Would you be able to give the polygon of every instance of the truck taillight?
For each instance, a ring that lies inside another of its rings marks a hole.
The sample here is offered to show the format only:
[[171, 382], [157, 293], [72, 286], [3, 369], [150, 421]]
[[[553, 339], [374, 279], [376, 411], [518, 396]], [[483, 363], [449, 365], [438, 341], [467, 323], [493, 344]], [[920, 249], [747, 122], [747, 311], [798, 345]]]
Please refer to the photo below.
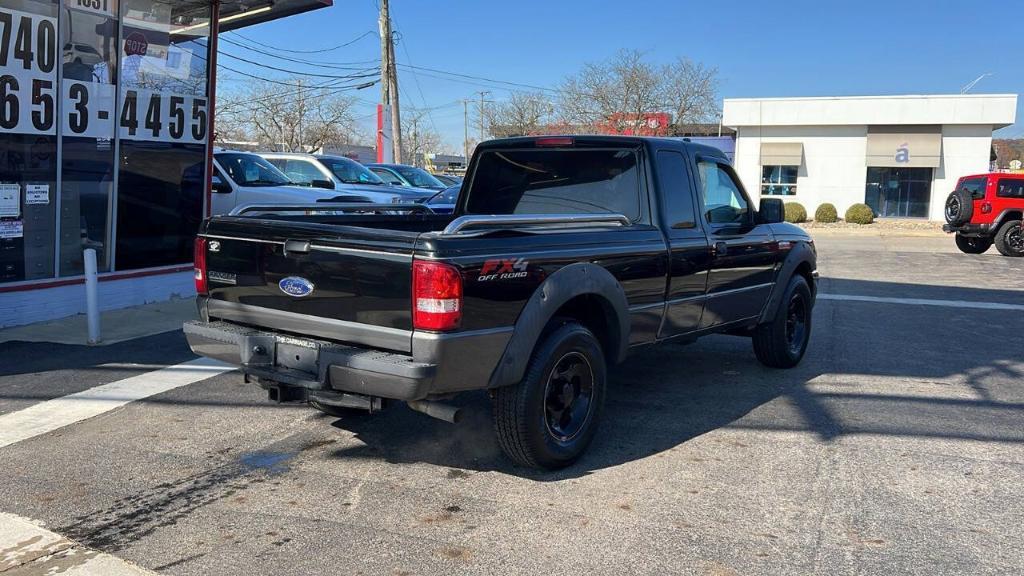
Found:
[[461, 276], [457, 267], [448, 264], [430, 261], [413, 260], [412, 290], [413, 308], [413, 325], [415, 329], [438, 331], [452, 330], [458, 328], [461, 321], [463, 298], [463, 288]]
[[195, 289], [198, 294], [208, 294], [206, 254], [207, 239], [202, 237], [197, 237], [194, 244], [194, 267]]

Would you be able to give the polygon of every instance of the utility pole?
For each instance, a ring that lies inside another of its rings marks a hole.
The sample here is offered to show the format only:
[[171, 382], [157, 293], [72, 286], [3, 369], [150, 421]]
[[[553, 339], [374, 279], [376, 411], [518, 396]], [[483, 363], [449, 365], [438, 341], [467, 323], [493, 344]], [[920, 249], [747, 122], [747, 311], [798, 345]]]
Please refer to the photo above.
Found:
[[399, 106], [399, 94], [394, 53], [394, 46], [389, 9], [389, 0], [380, 0], [380, 7], [379, 30], [381, 41], [381, 81], [382, 89], [381, 100], [385, 107], [390, 107], [390, 111], [392, 130], [392, 145], [394, 162], [401, 163], [401, 126]]
[[481, 143], [484, 139], [484, 124], [485, 120], [484, 111], [484, 106], [485, 102], [491, 102], [489, 101], [485, 101], [485, 96], [492, 93], [489, 91], [480, 91], [476, 93], [480, 95], [480, 106], [479, 113], [480, 117], [479, 132], [480, 133], [479, 140]]
[[471, 100], [463, 99], [462, 102], [464, 106], [464, 161], [467, 165], [469, 161], [469, 153], [468, 130], [468, 105]]

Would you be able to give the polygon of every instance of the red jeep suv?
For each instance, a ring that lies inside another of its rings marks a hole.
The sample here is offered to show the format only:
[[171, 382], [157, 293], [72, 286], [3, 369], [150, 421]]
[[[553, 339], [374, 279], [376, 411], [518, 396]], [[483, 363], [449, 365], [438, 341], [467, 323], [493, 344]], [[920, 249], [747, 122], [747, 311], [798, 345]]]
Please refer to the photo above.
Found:
[[998, 251], [1005, 256], [1024, 257], [1024, 240], [1021, 225], [1024, 214], [1024, 174], [993, 173], [960, 177], [955, 190], [947, 198], [944, 212], [947, 223], [942, 230], [955, 234], [957, 247], [963, 252], [973, 254], [984, 253], [994, 243]]

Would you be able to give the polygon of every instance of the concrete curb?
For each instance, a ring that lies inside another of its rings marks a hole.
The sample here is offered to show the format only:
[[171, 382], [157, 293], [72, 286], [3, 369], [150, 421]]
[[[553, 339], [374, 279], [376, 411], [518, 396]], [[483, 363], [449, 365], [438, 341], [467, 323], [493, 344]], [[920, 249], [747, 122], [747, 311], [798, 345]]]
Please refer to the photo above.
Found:
[[0, 574], [7, 576], [62, 574], [69, 576], [143, 576], [156, 574], [110, 555], [83, 546], [39, 526], [27, 519], [0, 511]]

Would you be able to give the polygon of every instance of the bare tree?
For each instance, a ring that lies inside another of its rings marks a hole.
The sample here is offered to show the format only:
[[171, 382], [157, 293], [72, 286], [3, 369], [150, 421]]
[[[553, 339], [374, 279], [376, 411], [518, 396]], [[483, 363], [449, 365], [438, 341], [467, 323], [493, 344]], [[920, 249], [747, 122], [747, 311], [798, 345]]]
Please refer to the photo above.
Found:
[[562, 86], [559, 103], [561, 115], [566, 122], [587, 131], [626, 133], [666, 133], [669, 127], [663, 123], [643, 128], [642, 123], [649, 121], [654, 114], [673, 114], [677, 123], [710, 121], [717, 115], [717, 70], [681, 57], [671, 64], [658, 65], [645, 61], [643, 54], [635, 50], [622, 50], [608, 61], [586, 64], [580, 72], [567, 78]]
[[494, 137], [508, 137], [530, 135], [536, 135], [546, 131], [553, 119], [554, 106], [545, 94], [536, 92], [513, 92], [507, 101], [497, 103], [488, 109], [489, 134]]
[[426, 111], [406, 108], [403, 118], [402, 130], [404, 135], [403, 142], [402, 158], [407, 163], [423, 167], [426, 154], [439, 152], [442, 145], [442, 140], [440, 135], [432, 129]]
[[342, 144], [349, 143], [355, 138], [355, 124], [351, 113], [356, 100], [336, 90], [315, 86], [305, 87], [302, 80], [295, 80], [296, 86], [288, 86], [255, 80], [246, 90], [223, 97], [218, 112], [218, 139], [249, 139], [268, 149], [292, 152], [306, 152], [318, 150], [328, 143]]

